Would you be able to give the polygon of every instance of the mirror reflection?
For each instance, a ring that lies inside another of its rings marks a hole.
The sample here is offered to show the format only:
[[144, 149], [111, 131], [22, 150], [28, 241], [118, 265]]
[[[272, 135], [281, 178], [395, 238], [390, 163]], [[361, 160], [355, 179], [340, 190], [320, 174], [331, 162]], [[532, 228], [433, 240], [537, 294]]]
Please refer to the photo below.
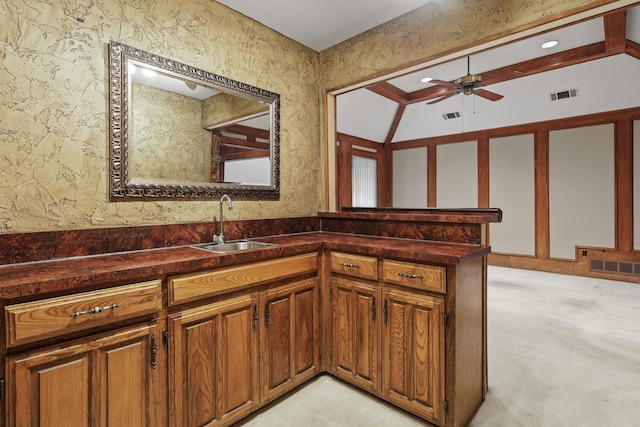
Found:
[[110, 45], [111, 165], [111, 197], [186, 197], [190, 198], [218, 197], [225, 192], [236, 197], [253, 198], [279, 198], [279, 95], [124, 45], [112, 41]]

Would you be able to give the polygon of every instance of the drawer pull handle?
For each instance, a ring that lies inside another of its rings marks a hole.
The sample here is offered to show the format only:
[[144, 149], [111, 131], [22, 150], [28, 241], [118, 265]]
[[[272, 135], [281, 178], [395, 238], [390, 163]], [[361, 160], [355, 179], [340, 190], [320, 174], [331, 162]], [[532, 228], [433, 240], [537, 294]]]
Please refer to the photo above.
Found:
[[253, 327], [254, 331], [257, 331], [258, 329], [258, 325], [259, 317], [257, 309], [257, 304], [253, 304]]
[[342, 266], [349, 268], [360, 268], [360, 265], [349, 263], [341, 263]]
[[106, 310], [115, 309], [121, 306], [119, 305], [121, 304], [112, 304], [114, 305], [106, 306], [97, 306], [91, 309], [84, 311], [82, 311], [71, 313], [71, 317], [75, 318], [76, 317], [83, 315], [94, 314], [100, 313]]
[[424, 276], [407, 273], [397, 273], [398, 275], [399, 276], [411, 279], [422, 279], [426, 278]]
[[151, 355], [151, 363], [152, 369], [156, 369], [157, 367], [157, 352], [156, 335], [154, 331], [151, 336], [151, 347], [150, 351]]
[[383, 313], [383, 318], [384, 324], [387, 324], [388, 320], [388, 311], [387, 302], [387, 298], [384, 298]]

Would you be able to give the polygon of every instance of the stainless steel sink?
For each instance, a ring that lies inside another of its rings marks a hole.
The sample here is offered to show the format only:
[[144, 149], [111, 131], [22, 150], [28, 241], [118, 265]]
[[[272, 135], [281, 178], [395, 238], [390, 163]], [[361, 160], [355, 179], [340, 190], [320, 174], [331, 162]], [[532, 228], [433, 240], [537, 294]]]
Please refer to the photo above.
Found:
[[254, 241], [237, 241], [235, 242], [230, 242], [222, 244], [206, 243], [207, 244], [192, 245], [193, 247], [217, 253], [224, 253], [241, 251], [253, 249], [263, 248], [277, 245], [269, 243]]

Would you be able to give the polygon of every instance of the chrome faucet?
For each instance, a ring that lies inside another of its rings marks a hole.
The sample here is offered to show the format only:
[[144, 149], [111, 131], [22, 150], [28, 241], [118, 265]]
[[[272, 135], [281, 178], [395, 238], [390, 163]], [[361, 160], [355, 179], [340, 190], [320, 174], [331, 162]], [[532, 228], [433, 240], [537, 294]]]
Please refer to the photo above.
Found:
[[214, 234], [213, 239], [214, 244], [223, 244], [225, 243], [223, 219], [223, 206], [225, 199], [228, 203], [228, 209], [233, 211], [232, 201], [230, 197], [225, 193], [220, 200], [220, 224], [219, 235]]

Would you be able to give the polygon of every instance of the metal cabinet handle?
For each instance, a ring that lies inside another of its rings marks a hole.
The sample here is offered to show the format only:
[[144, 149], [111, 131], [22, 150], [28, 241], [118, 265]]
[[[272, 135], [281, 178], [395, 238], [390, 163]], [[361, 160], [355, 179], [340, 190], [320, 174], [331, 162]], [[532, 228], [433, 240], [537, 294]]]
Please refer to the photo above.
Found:
[[383, 313], [384, 323], [386, 324], [388, 321], [388, 313], [387, 302], [387, 298], [384, 298]]
[[97, 314], [102, 312], [106, 310], [116, 309], [116, 308], [120, 307], [120, 304], [112, 304], [114, 305], [106, 306], [97, 306], [91, 309], [85, 311], [81, 311], [72, 313], [71, 314], [70, 316], [74, 318], [83, 315], [93, 314]]
[[151, 336], [151, 346], [150, 351], [151, 361], [151, 365], [152, 369], [156, 369], [157, 367], [157, 352], [156, 335], [154, 331]]
[[375, 295], [373, 295], [371, 296], [372, 300], [371, 311], [372, 320], [375, 321], [376, 317], [376, 299]]
[[422, 279], [426, 278], [424, 276], [407, 273], [397, 273], [397, 275], [403, 277], [411, 279]]
[[270, 315], [271, 315], [269, 307], [269, 302], [265, 303], [265, 326], [268, 327], [270, 326]]
[[258, 322], [259, 318], [257, 310], [257, 304], [253, 304], [253, 327], [254, 331], [257, 331], [258, 326]]
[[360, 265], [349, 263], [343, 263], [339, 264], [341, 265], [348, 268], [361, 268]]

